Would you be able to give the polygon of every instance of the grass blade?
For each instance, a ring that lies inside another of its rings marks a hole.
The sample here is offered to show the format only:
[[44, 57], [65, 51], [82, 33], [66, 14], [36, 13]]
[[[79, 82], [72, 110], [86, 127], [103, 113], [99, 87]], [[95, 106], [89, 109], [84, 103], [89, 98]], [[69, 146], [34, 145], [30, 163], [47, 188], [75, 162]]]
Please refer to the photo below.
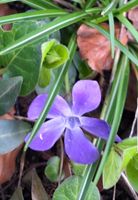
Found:
[[24, 20], [31, 20], [42, 19], [46, 17], [56, 17], [64, 15], [68, 14], [67, 13], [67, 12], [59, 10], [53, 9], [49, 9], [45, 10], [33, 11], [23, 13], [10, 15], [6, 16], [0, 17], [0, 25], [9, 23], [16, 22]]
[[0, 51], [0, 55], [2, 55], [11, 52], [11, 51], [28, 44], [38, 40], [44, 36], [48, 35], [61, 29], [65, 27], [75, 23], [81, 20], [86, 16], [87, 16], [87, 13], [83, 12], [77, 12], [70, 14], [67, 15], [62, 17], [63, 18], [58, 18], [42, 27], [43, 28], [39, 28], [39, 30], [36, 30], [20, 38], [14, 42], [10, 45]]

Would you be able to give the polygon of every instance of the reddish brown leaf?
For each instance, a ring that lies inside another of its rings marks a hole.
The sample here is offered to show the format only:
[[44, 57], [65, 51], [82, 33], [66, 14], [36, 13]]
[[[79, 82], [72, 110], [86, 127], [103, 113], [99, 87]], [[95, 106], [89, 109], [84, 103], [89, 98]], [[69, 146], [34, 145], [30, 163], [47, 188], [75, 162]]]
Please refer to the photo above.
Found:
[[[16, 11], [12, 9], [11, 10], [7, 4], [0, 4], [0, 16], [4, 16], [9, 15], [15, 13], [16, 13]], [[11, 29], [11, 25], [8, 24], [3, 26], [4, 30], [10, 30]]]
[[10, 179], [15, 171], [15, 161], [18, 154], [21, 149], [21, 146], [12, 151], [6, 154], [0, 155], [0, 184], [2, 184], [9, 180], [10, 180]]
[[[10, 152], [6, 154], [0, 155], [0, 184], [2, 184], [9, 180], [10, 180], [10, 179], [15, 171], [15, 164], [16, 158], [20, 150], [22, 145], [21, 146]], [[6, 114], [2, 116], [0, 116], [0, 119], [6, 119], [13, 120], [14, 118], [15, 110], [16, 109], [12, 108], [9, 113]]]
[[[83, 24], [84, 25], [81, 25], [77, 32], [77, 41], [81, 57], [88, 62], [88, 65], [94, 70], [100, 73], [103, 71], [101, 70], [110, 70], [112, 66], [113, 61], [111, 57], [111, 54], [110, 41], [95, 29], [93, 28], [91, 28]], [[115, 35], [118, 39], [119, 38], [120, 28], [118, 24], [116, 24], [115, 27]], [[127, 36], [125, 32], [124, 35], [122, 39], [121, 40], [122, 43], [125, 44], [127, 43]], [[108, 30], [109, 28], [108, 24], [103, 23], [102, 26], [104, 29]]]
[[138, 7], [135, 7], [135, 8], [129, 11], [128, 13], [128, 17], [132, 22], [136, 29], [138, 30]]

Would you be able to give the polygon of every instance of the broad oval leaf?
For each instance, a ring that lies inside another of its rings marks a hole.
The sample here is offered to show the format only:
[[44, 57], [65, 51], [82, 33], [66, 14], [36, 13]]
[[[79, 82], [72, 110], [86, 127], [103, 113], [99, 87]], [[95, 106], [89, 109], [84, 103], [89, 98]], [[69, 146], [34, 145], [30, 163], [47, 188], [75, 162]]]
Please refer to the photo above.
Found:
[[[61, 199], [68, 200], [76, 200], [78, 195], [81, 184], [82, 178], [78, 176], [73, 176], [68, 178], [56, 189], [56, 190], [53, 196], [53, 200], [63, 200]], [[96, 186], [91, 182], [88, 189], [87, 194], [84, 200], [100, 200], [100, 195], [98, 190]]]
[[22, 77], [16, 77], [12, 78], [6, 79], [1, 79], [0, 82], [0, 115], [2, 115], [9, 111], [9, 110], [15, 103], [16, 99], [20, 92], [21, 87], [23, 79]]
[[112, 187], [116, 184], [120, 177], [122, 170], [122, 162], [123, 160], [121, 156], [113, 149], [112, 149], [108, 157], [105, 165], [103, 171], [103, 185], [104, 189], [108, 189]]
[[26, 135], [31, 129], [31, 125], [26, 122], [21, 121], [17, 120], [0, 120], [0, 154], [4, 154], [9, 152], [18, 147], [22, 142], [23, 144], [24, 138]]
[[[6, 67], [6, 70], [4, 74], [5, 77], [9, 77], [22, 76], [23, 78], [23, 83], [21, 89], [20, 95], [26, 95], [30, 93], [35, 87], [38, 81], [40, 67], [41, 61], [41, 55], [40, 51], [41, 43], [48, 39], [48, 37], [47, 36], [37, 42], [34, 43], [23, 47], [11, 53], [1, 56], [0, 55], [1, 62], [1, 66]], [[19, 23], [15, 23], [11, 31], [5, 32], [1, 30], [0, 31], [0, 38], [1, 40], [0, 49], [12, 42], [17, 40], [20, 37], [42, 26], [47, 23], [43, 20], [35, 21], [30, 20], [25, 22]]]
[[136, 191], [137, 193], [138, 191], [138, 152], [129, 162], [126, 168], [126, 172], [128, 179], [133, 187]]

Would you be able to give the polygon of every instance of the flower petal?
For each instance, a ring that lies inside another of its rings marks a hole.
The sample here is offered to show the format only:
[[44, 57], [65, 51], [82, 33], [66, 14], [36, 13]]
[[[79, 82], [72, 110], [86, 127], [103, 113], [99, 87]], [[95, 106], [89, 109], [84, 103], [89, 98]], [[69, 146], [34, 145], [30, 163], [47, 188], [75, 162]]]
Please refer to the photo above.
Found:
[[[109, 136], [110, 130], [110, 126], [103, 120], [98, 119], [94, 118], [86, 117], [80, 117], [81, 128], [82, 128], [90, 133], [91, 133], [91, 134], [104, 139], [107, 140]], [[120, 142], [121, 138], [120, 140], [120, 137], [116, 136], [116, 141]]]
[[[52, 119], [44, 123], [43, 124], [40, 129], [36, 135], [33, 139], [29, 146], [31, 149], [39, 151], [44, 151], [49, 149], [53, 146], [63, 133], [63, 132], [65, 128], [64, 123], [64, 118], [62, 117], [57, 117], [59, 118]], [[25, 139], [26, 142], [28, 139], [30, 134], [29, 133]]]
[[77, 129], [69, 130], [71, 129], [66, 129], [65, 133], [65, 137], [64, 141], [65, 145], [65, 150], [70, 159], [76, 162], [77, 163], [86, 164], [90, 164], [94, 162], [98, 159], [99, 155], [99, 153], [97, 149], [84, 135], [81, 129], [79, 128], [75, 128]]
[[[71, 111], [67, 103], [61, 96], [57, 95], [57, 96], [54, 101], [49, 111], [47, 118], [52, 118], [60, 116], [67, 116], [71, 114]], [[48, 96], [47, 94], [43, 94], [39, 95], [34, 99], [29, 108], [28, 113], [28, 118], [33, 120], [37, 119], [42, 111], [47, 100]]]
[[99, 85], [97, 81], [87, 80], [80, 80], [74, 85], [72, 93], [73, 102], [73, 106], [72, 110], [73, 110], [75, 114], [79, 115], [83, 115], [83, 114], [91, 111], [97, 108], [100, 103], [101, 99], [101, 93]]

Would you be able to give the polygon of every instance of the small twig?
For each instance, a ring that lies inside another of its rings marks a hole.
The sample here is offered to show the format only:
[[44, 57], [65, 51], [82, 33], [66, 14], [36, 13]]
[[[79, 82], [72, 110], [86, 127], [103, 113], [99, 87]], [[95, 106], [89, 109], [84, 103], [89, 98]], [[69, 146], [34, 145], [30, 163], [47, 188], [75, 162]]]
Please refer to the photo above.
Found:
[[133, 200], [138, 200], [138, 197], [135, 191], [129, 182], [125, 174], [123, 173], [122, 172], [121, 176], [124, 182], [128, 188], [131, 194], [131, 196], [135, 199]]
[[24, 166], [25, 162], [25, 158], [26, 152], [23, 152], [21, 157], [20, 166], [20, 171], [19, 176], [18, 187], [22, 186], [21, 185], [21, 181], [23, 173]]
[[59, 172], [58, 183], [58, 187], [60, 185], [62, 174], [63, 167], [64, 159], [64, 150], [62, 138], [60, 138], [60, 149], [61, 153], [60, 158], [60, 165]]
[[30, 119], [26, 117], [14, 115], [14, 118], [20, 120], [26, 121], [29, 122], [33, 122], [34, 124], [35, 121]]
[[[129, 137], [130, 139], [132, 137], [134, 132], [135, 126], [137, 122], [138, 116], [138, 105], [135, 113], [135, 116], [133, 121], [131, 131]], [[138, 102], [137, 101], [137, 103], [138, 103]], [[138, 135], [137, 136], [138, 138]]]
[[115, 184], [113, 191], [113, 196], [112, 200], [115, 200], [116, 194], [116, 186]]

